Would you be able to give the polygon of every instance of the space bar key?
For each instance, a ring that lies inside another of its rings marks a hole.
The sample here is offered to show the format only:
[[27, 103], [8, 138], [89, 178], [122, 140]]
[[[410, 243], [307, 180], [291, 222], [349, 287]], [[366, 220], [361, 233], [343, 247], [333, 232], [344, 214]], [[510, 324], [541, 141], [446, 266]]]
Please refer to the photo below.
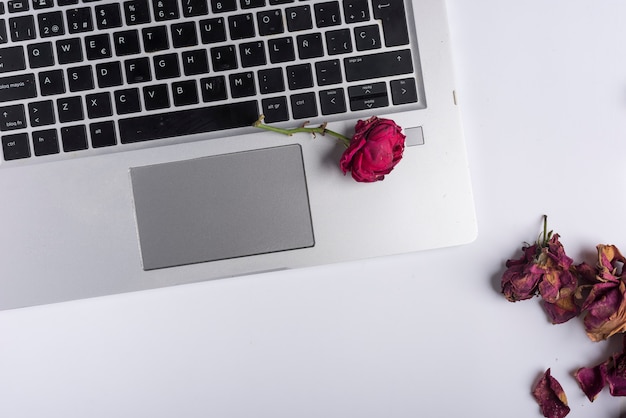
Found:
[[251, 126], [258, 117], [257, 101], [247, 101], [201, 108], [176, 111], [165, 113], [133, 117], [119, 120], [120, 137], [122, 143], [131, 143], [194, 134], [218, 131], [227, 129]]

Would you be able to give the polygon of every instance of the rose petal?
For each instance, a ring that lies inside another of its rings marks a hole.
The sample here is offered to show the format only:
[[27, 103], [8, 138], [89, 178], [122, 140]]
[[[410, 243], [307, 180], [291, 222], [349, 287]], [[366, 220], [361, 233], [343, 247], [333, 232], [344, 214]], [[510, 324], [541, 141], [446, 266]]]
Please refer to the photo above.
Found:
[[532, 392], [540, 407], [544, 417], [549, 418], [564, 418], [570, 411], [565, 393], [559, 382], [550, 375], [550, 368], [548, 368], [541, 378], [537, 382], [534, 386]]
[[609, 361], [609, 365], [607, 369], [607, 374], [606, 379], [612, 396], [626, 396], [626, 354], [623, 352], [613, 356]]
[[600, 341], [606, 339], [615, 334], [621, 332], [626, 331], [626, 302], [624, 296], [626, 289], [625, 283], [620, 281], [618, 287], [611, 283], [599, 283], [593, 287], [589, 296], [590, 302], [586, 302], [582, 307], [587, 309], [587, 314], [584, 319], [584, 324], [587, 335], [593, 341]]
[[594, 367], [584, 367], [577, 370], [574, 375], [584, 393], [591, 402], [595, 400], [606, 384], [607, 372], [606, 367], [606, 363], [602, 363]]

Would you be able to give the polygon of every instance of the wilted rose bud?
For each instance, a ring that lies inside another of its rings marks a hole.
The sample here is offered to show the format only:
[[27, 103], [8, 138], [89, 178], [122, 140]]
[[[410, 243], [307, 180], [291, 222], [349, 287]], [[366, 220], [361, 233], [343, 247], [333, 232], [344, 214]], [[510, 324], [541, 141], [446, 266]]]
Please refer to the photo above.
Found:
[[372, 182], [383, 180], [385, 175], [390, 173], [403, 156], [405, 137], [401, 129], [394, 121], [387, 119], [380, 119], [375, 116], [364, 121], [360, 120], [356, 125], [354, 134], [348, 147], [340, 159], [340, 167], [345, 175], [349, 170], [355, 180], [361, 182]]

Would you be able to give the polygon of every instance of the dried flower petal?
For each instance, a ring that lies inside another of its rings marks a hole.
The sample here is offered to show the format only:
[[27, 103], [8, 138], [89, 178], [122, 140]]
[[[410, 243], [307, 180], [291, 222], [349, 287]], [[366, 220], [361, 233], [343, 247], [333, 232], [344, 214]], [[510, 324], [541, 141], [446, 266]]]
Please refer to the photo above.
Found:
[[577, 370], [574, 375], [584, 393], [591, 402], [595, 400], [606, 384], [607, 373], [606, 366], [606, 362], [593, 367], [584, 367]]
[[[597, 245], [598, 259], [597, 272], [594, 284], [582, 286], [588, 292], [584, 299], [582, 309], [587, 311], [584, 321], [585, 329], [590, 339], [594, 341], [604, 340], [617, 333], [626, 331], [626, 284], [622, 275], [621, 266], [626, 260], [614, 245]], [[581, 294], [582, 290], [577, 293]]]
[[565, 393], [561, 385], [550, 373], [550, 367], [546, 371], [533, 387], [533, 395], [537, 401], [545, 418], [564, 418], [570, 411]]
[[528, 299], [532, 297], [536, 294], [539, 281], [544, 271], [534, 268], [533, 264], [538, 245], [534, 245], [523, 247], [523, 254], [521, 258], [514, 260], [507, 260], [506, 265], [507, 268], [503, 274], [501, 281], [502, 292], [508, 301], [513, 302]]

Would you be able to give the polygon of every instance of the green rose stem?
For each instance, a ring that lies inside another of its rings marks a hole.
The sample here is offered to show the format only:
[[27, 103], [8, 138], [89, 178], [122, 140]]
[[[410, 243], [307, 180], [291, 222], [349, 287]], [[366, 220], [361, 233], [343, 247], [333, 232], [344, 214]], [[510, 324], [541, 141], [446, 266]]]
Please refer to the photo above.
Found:
[[297, 128], [287, 129], [280, 128], [269, 125], [263, 123], [264, 115], [260, 115], [256, 122], [252, 125], [255, 127], [282, 134], [289, 136], [291, 136], [296, 133], [304, 133], [319, 134], [323, 136], [327, 134], [339, 139], [346, 148], [350, 145], [350, 138], [329, 129], [327, 129], [327, 123], [324, 123], [318, 127], [306, 127], [306, 123]]

